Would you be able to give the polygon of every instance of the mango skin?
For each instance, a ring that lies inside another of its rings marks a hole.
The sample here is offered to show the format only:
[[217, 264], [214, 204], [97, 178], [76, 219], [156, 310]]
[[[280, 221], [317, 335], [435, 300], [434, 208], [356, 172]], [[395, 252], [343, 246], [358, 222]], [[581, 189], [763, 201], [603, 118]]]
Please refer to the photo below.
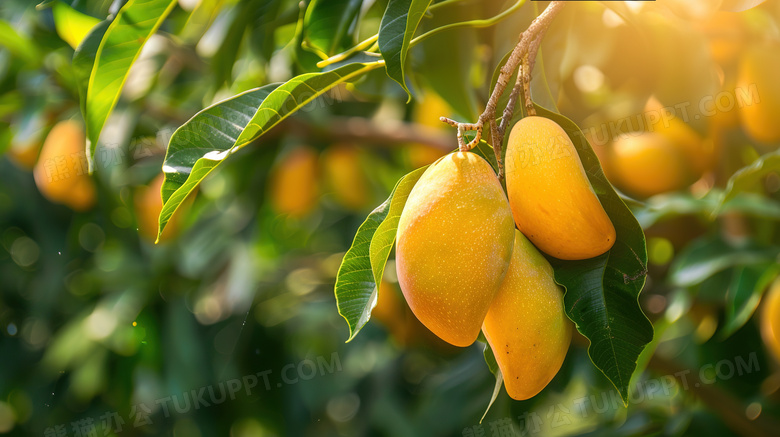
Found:
[[62, 121], [53, 127], [43, 144], [38, 160], [33, 169], [33, 173], [36, 185], [41, 193], [52, 202], [63, 204], [76, 211], [84, 211], [89, 209], [95, 204], [96, 196], [96, 190], [93, 182], [87, 173], [86, 148], [86, 142], [84, 130], [82, 124], [76, 121]]
[[777, 75], [780, 70], [780, 45], [770, 45], [756, 46], [747, 51], [740, 63], [737, 79], [737, 97], [740, 97], [740, 89], [747, 96], [739, 111], [740, 121], [745, 132], [754, 140], [761, 143], [775, 143], [780, 142], [780, 97], [780, 83], [777, 79]]
[[573, 324], [565, 316], [563, 290], [555, 283], [553, 270], [550, 264], [522, 233], [515, 231], [513, 254], [508, 271], [490, 308], [484, 321], [483, 330], [493, 351], [502, 374], [507, 392], [513, 399], [524, 400], [535, 396], [552, 380], [562, 365], [570, 344]]
[[399, 221], [397, 233], [396, 267], [399, 283], [412, 312], [427, 328], [443, 340], [453, 345], [464, 347], [475, 342], [491, 302], [509, 266], [514, 228], [508, 201], [493, 170], [485, 160], [470, 152], [456, 152], [443, 157], [428, 168], [411, 191]]
[[319, 184], [318, 155], [311, 147], [301, 146], [292, 151], [279, 162], [272, 172], [270, 179], [270, 200], [273, 210], [280, 214], [296, 218], [301, 218], [309, 214], [316, 205], [319, 194], [318, 188]]
[[772, 285], [763, 300], [762, 304], [761, 333], [764, 343], [778, 363], [780, 363], [780, 279], [776, 279]]
[[506, 183], [509, 200], [517, 227], [525, 235], [542, 251], [559, 259], [572, 260], [592, 258], [602, 254], [609, 250], [615, 242], [616, 236], [614, 227], [590, 185], [573, 143], [564, 130], [554, 121], [542, 117], [530, 116], [517, 121], [510, 134], [506, 154]]
[[678, 190], [685, 187], [691, 179], [685, 161], [685, 154], [671, 144], [668, 139], [658, 133], [640, 133], [642, 134], [621, 137], [613, 143], [610, 160], [614, 175], [614, 181], [616, 185], [631, 195], [644, 198], [659, 194]]

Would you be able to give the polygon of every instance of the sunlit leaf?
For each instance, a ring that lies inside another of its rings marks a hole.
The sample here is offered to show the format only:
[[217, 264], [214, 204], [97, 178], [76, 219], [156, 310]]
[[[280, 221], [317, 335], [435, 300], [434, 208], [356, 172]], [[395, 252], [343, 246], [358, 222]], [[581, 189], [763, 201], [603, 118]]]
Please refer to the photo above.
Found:
[[383, 65], [381, 61], [370, 63], [353, 63], [328, 72], [302, 74], [281, 85], [269, 85], [246, 92], [202, 110], [176, 131], [171, 138], [163, 166], [166, 179], [162, 188], [163, 207], [160, 216], [158, 233], [162, 231], [178, 207], [211, 171], [224, 161], [230, 155], [261, 136], [284, 119], [340, 83], [348, 81]]
[[401, 178], [387, 200], [370, 214], [358, 230], [351, 247], [345, 255], [337, 275], [335, 293], [338, 310], [347, 322], [350, 330], [350, 335], [347, 341], [351, 341], [370, 318], [370, 314], [377, 302], [378, 286], [381, 282], [387, 259], [394, 243], [400, 214], [412, 189], [427, 167], [423, 167], [412, 172]]
[[149, 37], [154, 34], [165, 18], [177, 3], [177, 0], [129, 0], [120, 10], [108, 27], [98, 47], [86, 91], [86, 97], [85, 114], [88, 141], [90, 149], [87, 155], [91, 172], [94, 168], [93, 158], [100, 134], [107, 119], [117, 102], [129, 71]]
[[97, 18], [84, 14], [72, 8], [61, 1], [56, 1], [53, 6], [53, 13], [55, 28], [59, 36], [73, 48], [76, 49], [94, 26], [95, 27], [101, 21]]

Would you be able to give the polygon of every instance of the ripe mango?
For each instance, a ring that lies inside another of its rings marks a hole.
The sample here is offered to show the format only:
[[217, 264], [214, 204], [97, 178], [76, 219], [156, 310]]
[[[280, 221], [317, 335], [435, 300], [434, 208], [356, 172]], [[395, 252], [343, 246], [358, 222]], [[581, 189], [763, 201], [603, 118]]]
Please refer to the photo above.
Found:
[[34, 179], [39, 190], [45, 197], [54, 202], [63, 204], [77, 211], [85, 211], [95, 204], [96, 191], [93, 182], [87, 173], [86, 144], [83, 126], [78, 121], [62, 121], [53, 127], [45, 140], [36, 164], [33, 170]]
[[563, 290], [555, 283], [553, 270], [550, 264], [522, 233], [515, 231], [514, 247], [509, 269], [489, 310], [483, 324], [483, 331], [493, 351], [502, 374], [507, 392], [514, 400], [525, 400], [539, 393], [554, 377], [562, 365], [570, 343], [572, 332], [572, 324], [564, 314]]
[[356, 147], [342, 144], [332, 146], [326, 150], [323, 159], [325, 178], [338, 203], [350, 210], [362, 210], [370, 203], [370, 197], [368, 186], [369, 182], [366, 177], [360, 157], [360, 150]]
[[610, 160], [614, 176], [613, 182], [620, 188], [632, 195], [640, 197], [647, 197], [666, 192], [675, 191], [685, 187], [690, 179], [689, 173], [686, 167], [684, 154], [673, 146], [668, 139], [658, 133], [647, 132], [634, 135], [621, 137], [613, 143]]
[[[135, 191], [134, 200], [134, 204], [139, 234], [147, 240], [154, 242], [157, 236], [159, 215], [162, 210], [163, 205], [161, 193], [161, 188], [166, 176], [161, 173], [152, 180], [148, 186], [139, 187]], [[178, 234], [179, 224], [179, 218], [185, 214], [191, 202], [185, 201], [171, 218], [160, 237], [160, 241], [165, 241], [173, 238]]]
[[492, 168], [484, 159], [470, 152], [456, 152], [441, 158], [426, 170], [410, 193], [400, 218], [397, 233], [396, 267], [399, 283], [410, 308], [418, 319], [437, 336], [455, 346], [467, 346], [475, 342], [491, 302], [507, 270], [512, 250], [512, 237], [514, 229], [509, 203]]
[[[775, 143], [780, 142], [780, 89], [780, 83], [777, 79], [777, 75], [780, 70], [780, 45], [757, 45], [746, 52], [740, 63], [737, 79], [737, 88], [736, 92], [740, 108], [739, 113], [742, 126], [745, 132], [756, 141], [763, 143]], [[747, 97], [742, 97], [743, 101], [739, 100], [742, 93]]]
[[615, 229], [591, 187], [574, 145], [564, 130], [555, 122], [544, 117], [530, 116], [517, 121], [510, 134], [506, 154], [506, 183], [509, 200], [517, 227], [541, 250], [557, 258], [570, 260], [591, 258], [602, 254], [611, 248], [616, 238]]
[[297, 218], [305, 216], [315, 207], [318, 195], [318, 155], [311, 147], [302, 146], [293, 150], [280, 161], [270, 176], [270, 199], [272, 207], [277, 213]]
[[777, 279], [772, 285], [763, 300], [762, 306], [761, 331], [762, 337], [765, 344], [779, 364], [780, 362], [780, 279]]
[[657, 123], [647, 125], [648, 131], [657, 133], [665, 137], [671, 145], [681, 151], [689, 169], [690, 183], [700, 178], [706, 172], [712, 170], [715, 156], [713, 143], [705, 141], [700, 135], [683, 120], [675, 116], [667, 117], [663, 105], [655, 98], [651, 96], [645, 107], [646, 111], [656, 111], [660, 114], [664, 114]]

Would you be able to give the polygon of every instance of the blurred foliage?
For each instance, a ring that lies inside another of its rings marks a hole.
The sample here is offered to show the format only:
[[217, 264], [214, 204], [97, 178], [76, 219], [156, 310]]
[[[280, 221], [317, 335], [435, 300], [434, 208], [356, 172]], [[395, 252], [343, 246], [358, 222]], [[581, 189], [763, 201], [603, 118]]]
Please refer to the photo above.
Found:
[[[41, 147], [58, 121], [70, 120], [83, 126], [79, 97], [82, 78], [71, 44], [83, 34], [57, 20], [69, 10], [102, 20], [125, 2], [104, 0], [59, 1], [38, 11], [29, 0], [4, 0], [0, 5], [0, 366], [0, 432], [15, 435], [87, 435], [90, 419], [101, 436], [108, 418], [123, 420], [122, 431], [107, 435], [245, 436], [330, 435], [501, 435], [508, 428], [536, 435], [774, 435], [780, 427], [780, 374], [767, 331], [771, 313], [763, 297], [778, 274], [780, 195], [779, 139], [755, 135], [755, 122], [744, 128], [738, 99], [751, 98], [737, 84], [758, 83], [750, 110], [774, 109], [780, 99], [757, 79], [740, 77], [742, 57], [754, 46], [771, 47], [780, 39], [780, 4], [770, 1], [742, 12], [719, 12], [718, 7], [740, 9], [735, 1], [571, 2], [556, 20], [542, 43], [544, 77], [560, 112], [581, 126], [615, 187], [635, 196], [610, 170], [616, 136], [651, 130], [652, 112], [670, 108], [713, 157], [706, 166], [686, 152], [674, 153], [693, 174], [669, 191], [638, 200], [625, 197], [647, 234], [650, 273], [639, 303], [655, 325], [656, 337], [640, 358], [626, 409], [608, 380], [590, 364], [584, 338], [576, 337], [560, 373], [539, 396], [518, 403], [502, 392], [480, 425], [495, 382], [478, 345], [463, 349], [444, 346], [415, 321], [398, 293], [393, 267], [387, 267], [375, 317], [350, 344], [348, 328], [336, 310], [332, 290], [339, 265], [365, 215], [386, 198], [399, 177], [429, 162], [455, 145], [453, 130], [434, 124], [439, 114], [473, 119], [487, 99], [492, 73], [532, 16], [530, 2], [493, 27], [452, 29], [411, 48], [406, 71], [414, 101], [380, 69], [337, 89], [339, 97], [302, 111], [223, 163], [174, 216], [177, 228], [159, 245], [151, 242], [148, 220], [163, 207], [157, 191], [166, 147], [175, 130], [201, 109], [239, 93], [317, 69], [318, 53], [335, 54], [378, 32], [387, 1], [296, 3], [290, 0], [180, 0], [140, 51], [102, 132], [95, 157], [95, 205], [80, 213], [43, 195], [31, 168], [43, 164], [43, 177], [51, 176], [51, 163], [37, 160]], [[422, 31], [447, 23], [494, 16], [515, 2], [465, 0], [447, 3], [422, 19]], [[426, 141], [392, 140], [399, 122], [425, 134]], [[208, 389], [227, 389], [242, 384], [225, 402], [212, 402]], [[377, 133], [349, 129], [356, 118], [373, 122]], [[324, 22], [312, 19], [336, 3], [339, 14]], [[74, 170], [83, 157], [68, 153], [59, 164]], [[207, 407], [191, 399], [205, 386]], [[338, 39], [326, 38], [331, 25]], [[647, 106], [653, 97], [662, 109]]]

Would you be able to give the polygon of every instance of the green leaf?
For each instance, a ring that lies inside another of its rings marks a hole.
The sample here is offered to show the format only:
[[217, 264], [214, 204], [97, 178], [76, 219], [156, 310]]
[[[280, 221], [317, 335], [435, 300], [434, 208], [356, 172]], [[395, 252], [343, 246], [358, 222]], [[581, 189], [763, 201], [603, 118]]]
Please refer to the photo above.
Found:
[[407, 104], [411, 99], [411, 94], [406, 86], [404, 70], [410, 42], [426, 10], [432, 0], [390, 0], [381, 22], [378, 37], [379, 48], [386, 62], [386, 69], [388, 76], [398, 83], [406, 92], [408, 96]]
[[90, 172], [94, 170], [94, 154], [100, 134], [107, 119], [117, 102], [131, 66], [135, 61], [149, 37], [154, 34], [165, 18], [177, 3], [177, 0], [129, 0], [120, 10], [106, 30], [95, 55], [95, 59], [86, 90], [85, 120], [87, 129], [88, 157]]
[[486, 340], [483, 352], [484, 358], [487, 365], [492, 374], [495, 376], [496, 380], [491, 398], [487, 407], [480, 420], [480, 424], [483, 421], [490, 409], [495, 402], [503, 385], [503, 375], [499, 368], [493, 352], [489, 344]]
[[75, 72], [80, 99], [80, 108], [83, 118], [86, 119], [86, 96], [89, 80], [94, 64], [97, 51], [105, 33], [111, 23], [111, 20], [106, 20], [93, 27], [75, 51], [72, 62], [73, 67]]
[[334, 291], [339, 314], [347, 321], [350, 331], [347, 342], [351, 341], [370, 318], [370, 314], [377, 302], [378, 286], [381, 282], [388, 256], [394, 243], [399, 219], [409, 194], [425, 170], [427, 166], [409, 173], [400, 179], [386, 201], [374, 210], [359, 228], [350, 248], [346, 253], [338, 272]]
[[359, 12], [362, 4], [362, 0], [313, 0], [309, 5], [305, 13], [303, 24], [303, 42], [306, 48], [314, 52], [324, 59], [336, 54], [349, 47], [355, 41], [349, 31]]
[[35, 42], [27, 37], [18, 33], [8, 22], [0, 19], [0, 47], [4, 47], [8, 49], [12, 55], [21, 59], [28, 63], [30, 68], [37, 68], [40, 64], [43, 58], [41, 51]]
[[240, 94], [201, 111], [178, 129], [171, 138], [163, 166], [165, 178], [162, 188], [163, 207], [159, 219], [159, 236], [177, 208], [211, 171], [229, 156], [261, 136], [284, 119], [337, 85], [383, 65], [381, 61], [370, 63], [353, 63], [329, 72], [302, 74], [281, 85], [269, 85]]
[[777, 258], [780, 253], [780, 248], [773, 246], [763, 246], [753, 242], [738, 245], [731, 245], [719, 238], [713, 238], [699, 240], [691, 244], [676, 256], [669, 273], [669, 280], [672, 285], [686, 287], [697, 285], [719, 272], [731, 267], [777, 262]]
[[74, 49], [78, 47], [93, 27], [100, 23], [99, 19], [82, 13], [72, 8], [61, 1], [56, 1], [53, 6], [53, 16], [56, 30], [58, 35]]
[[574, 143], [590, 182], [602, 205], [609, 216], [616, 230], [616, 240], [609, 252], [591, 259], [571, 261], [550, 259], [555, 271], [555, 281], [566, 288], [565, 301], [566, 313], [582, 334], [590, 340], [588, 352], [592, 362], [611, 381], [627, 405], [630, 380], [636, 366], [637, 360], [644, 348], [653, 339], [653, 327], [640, 308], [638, 298], [646, 279], [647, 254], [644, 234], [638, 222], [604, 176], [597, 157], [578, 127], [565, 117], [537, 106], [537, 115], [554, 120], [563, 128]]
[[741, 328], [752, 316], [758, 305], [764, 292], [780, 272], [780, 267], [776, 262], [739, 267], [734, 276], [726, 297], [726, 322], [720, 333], [721, 339], [725, 339]]
[[762, 179], [771, 173], [775, 173], [780, 172], [780, 149], [762, 156], [750, 165], [743, 168], [736, 172], [729, 180], [725, 191], [720, 202], [721, 208], [739, 194], [748, 191], [755, 190], [759, 185]]

